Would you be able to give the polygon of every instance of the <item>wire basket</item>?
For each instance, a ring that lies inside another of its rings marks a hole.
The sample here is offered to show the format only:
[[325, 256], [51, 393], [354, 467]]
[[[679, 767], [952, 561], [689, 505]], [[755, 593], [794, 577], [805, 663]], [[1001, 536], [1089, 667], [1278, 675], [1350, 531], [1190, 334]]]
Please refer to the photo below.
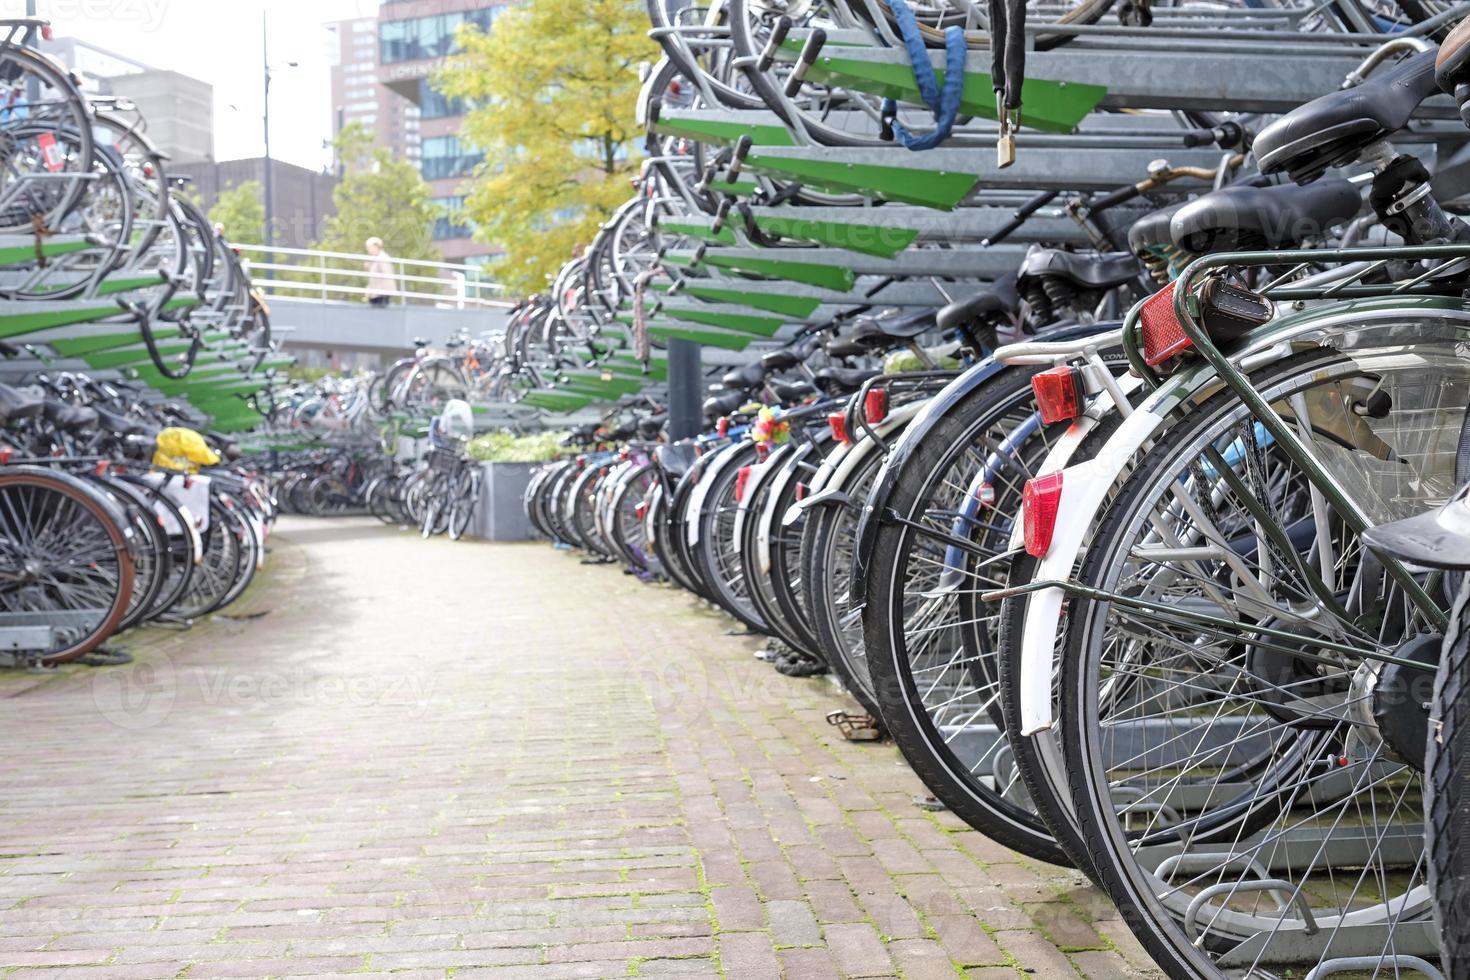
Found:
[[460, 465], [461, 457], [456, 452], [439, 448], [431, 448], [426, 457], [430, 470], [437, 473], [451, 473]]

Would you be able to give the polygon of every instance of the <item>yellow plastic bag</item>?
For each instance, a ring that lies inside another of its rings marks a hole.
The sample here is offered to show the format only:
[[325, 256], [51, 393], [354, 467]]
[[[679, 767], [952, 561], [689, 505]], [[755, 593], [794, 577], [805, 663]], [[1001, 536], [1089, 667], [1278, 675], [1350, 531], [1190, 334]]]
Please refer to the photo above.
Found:
[[167, 427], [157, 434], [153, 465], [161, 469], [187, 473], [197, 473], [201, 467], [217, 464], [221, 457], [211, 449], [197, 431], [182, 427]]

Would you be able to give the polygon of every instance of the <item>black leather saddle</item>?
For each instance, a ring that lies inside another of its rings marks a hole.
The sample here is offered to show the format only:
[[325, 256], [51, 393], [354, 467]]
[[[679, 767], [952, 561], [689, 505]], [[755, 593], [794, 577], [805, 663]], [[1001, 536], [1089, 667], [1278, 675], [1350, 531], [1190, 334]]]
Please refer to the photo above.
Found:
[[660, 414], [640, 419], [638, 423], [638, 433], [642, 439], [651, 441], [657, 439], [660, 434], [667, 419], [667, 414]]
[[58, 399], [46, 398], [43, 404], [44, 415], [54, 426], [64, 431], [75, 432], [95, 426], [98, 421], [98, 413], [89, 407], [71, 405]]
[[932, 309], [922, 309], [912, 311], [891, 313], [858, 319], [849, 338], [860, 343], [865, 343], [874, 348], [889, 346], [895, 341], [908, 341], [934, 329], [936, 325], [936, 311]]
[[750, 390], [761, 386], [766, 376], [766, 369], [759, 361], [725, 373], [720, 380], [723, 386], [738, 393]]
[[708, 398], [704, 402], [702, 407], [706, 418], [713, 420], [730, 414], [748, 401], [746, 393], [742, 391], [736, 390]]
[[143, 424], [139, 421], [120, 414], [115, 413], [99, 407], [94, 407], [100, 425], [108, 431], [116, 435], [123, 437], [142, 434], [145, 430]]
[[0, 422], [17, 421], [34, 417], [42, 412], [45, 400], [37, 396], [29, 394], [7, 385], [0, 384]]
[[797, 402], [814, 392], [813, 385], [805, 381], [797, 381], [792, 383], [774, 382], [770, 384], [771, 391], [782, 404]]
[[1293, 247], [1309, 239], [1322, 237], [1326, 229], [1354, 218], [1363, 205], [1359, 190], [1347, 180], [1332, 177], [1301, 186], [1290, 184], [1258, 187], [1244, 186], [1228, 187], [1201, 196], [1181, 207], [1171, 218], [1170, 227], [1174, 243], [1189, 252], [1202, 253], [1214, 250], [1245, 249], [1269, 247]]
[[1017, 278], [1015, 274], [1007, 274], [988, 288], [970, 297], [951, 303], [940, 309], [936, 315], [936, 323], [941, 330], [950, 331], [1013, 313], [1019, 310], [1020, 300], [1016, 287]]
[[1033, 278], [1049, 276], [1061, 277], [1083, 289], [1112, 289], [1134, 280], [1140, 272], [1137, 258], [1128, 252], [1090, 253], [1069, 252], [1061, 249], [1034, 247], [1026, 255], [1018, 276], [1021, 281]]
[[832, 396], [837, 396], [854, 392], [870, 379], [882, 373], [880, 368], [850, 368], [828, 367], [818, 370], [814, 375], [815, 384], [825, 393]]
[[767, 352], [761, 357], [761, 363], [769, 374], [793, 368], [806, 361], [821, 344], [821, 337], [817, 334], [811, 334], [790, 346]]
[[1421, 102], [1438, 91], [1435, 76], [1435, 51], [1426, 51], [1411, 57], [1358, 86], [1321, 96], [1283, 115], [1258, 133], [1252, 148], [1262, 173], [1287, 172], [1297, 183], [1307, 183], [1321, 176], [1327, 169], [1353, 161], [1368, 145], [1404, 127]]
[[1144, 252], [1155, 247], [1171, 245], [1173, 241], [1170, 230], [1170, 223], [1174, 214], [1188, 202], [1180, 202], [1151, 212], [1136, 220], [1129, 228], [1127, 239], [1130, 250], [1136, 254]]

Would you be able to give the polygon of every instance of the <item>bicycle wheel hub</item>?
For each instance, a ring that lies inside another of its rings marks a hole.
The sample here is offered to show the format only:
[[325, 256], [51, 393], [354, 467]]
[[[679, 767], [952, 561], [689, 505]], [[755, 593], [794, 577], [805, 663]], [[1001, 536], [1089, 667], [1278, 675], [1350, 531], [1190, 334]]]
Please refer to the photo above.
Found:
[[1402, 643], [1393, 653], [1396, 657], [1426, 665], [1422, 666], [1365, 661], [1353, 678], [1355, 733], [1369, 749], [1381, 748], [1398, 761], [1422, 772], [1427, 745], [1429, 713], [1435, 673], [1434, 666], [1439, 659], [1443, 637], [1439, 633], [1418, 634]]

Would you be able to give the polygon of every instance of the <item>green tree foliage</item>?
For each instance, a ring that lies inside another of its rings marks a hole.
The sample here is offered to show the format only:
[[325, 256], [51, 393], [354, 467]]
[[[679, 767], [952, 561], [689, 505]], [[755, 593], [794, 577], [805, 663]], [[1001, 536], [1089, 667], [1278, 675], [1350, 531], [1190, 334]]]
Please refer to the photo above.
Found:
[[486, 153], [466, 198], [466, 212], [483, 240], [501, 246], [506, 254], [491, 270], [512, 294], [542, 290], [579, 245], [589, 242], [602, 222], [629, 196], [629, 180], [638, 171], [631, 147], [639, 131], [634, 119], [639, 63], [657, 58], [657, 46], [647, 38], [647, 14], [644, 0], [527, 0], [499, 15], [489, 35], [467, 24], [458, 34], [462, 53], [452, 58], [433, 82], [442, 93], [472, 103], [460, 136]]
[[208, 213], [211, 222], [223, 225], [225, 239], [245, 244], [260, 244], [263, 240], [265, 213], [261, 183], [253, 180], [247, 180], [219, 193], [215, 203]]
[[327, 219], [321, 239], [313, 247], [323, 250], [356, 253], [364, 252], [367, 238], [380, 237], [387, 252], [394, 257], [437, 261], [442, 257], [432, 238], [434, 224], [441, 211], [433, 202], [431, 189], [413, 163], [393, 159], [385, 149], [369, 147], [370, 138], [362, 125], [355, 123], [343, 128], [336, 141], [337, 150], [347, 172], [332, 194], [336, 213]]

